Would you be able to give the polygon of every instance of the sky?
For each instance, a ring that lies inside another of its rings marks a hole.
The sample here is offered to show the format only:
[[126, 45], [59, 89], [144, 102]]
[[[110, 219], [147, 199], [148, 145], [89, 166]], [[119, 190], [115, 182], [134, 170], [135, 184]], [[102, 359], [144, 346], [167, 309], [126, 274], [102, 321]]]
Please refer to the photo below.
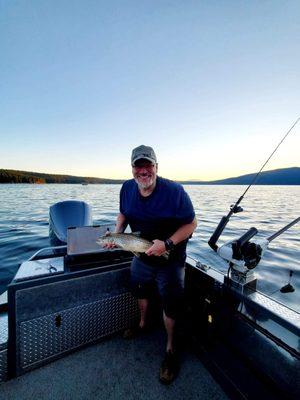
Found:
[[[129, 1], [59, 0], [48, 1], [32, 0], [0, 0], [0, 168], [52, 173], [110, 178], [131, 178], [130, 156], [132, 149], [141, 144], [153, 146], [157, 155], [159, 175], [172, 179], [188, 179], [211, 180], [257, 172], [290, 127], [300, 115], [300, 2], [285, 0], [260, 1], [142, 0]], [[265, 170], [300, 166], [300, 121], [268, 164]]]

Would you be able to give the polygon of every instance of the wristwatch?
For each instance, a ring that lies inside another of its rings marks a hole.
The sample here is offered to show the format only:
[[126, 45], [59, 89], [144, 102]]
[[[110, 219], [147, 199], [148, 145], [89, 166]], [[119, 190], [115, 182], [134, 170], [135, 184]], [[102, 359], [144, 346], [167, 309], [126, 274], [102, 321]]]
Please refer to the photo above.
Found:
[[166, 239], [164, 242], [165, 246], [167, 251], [170, 251], [174, 249], [175, 247], [175, 245], [171, 239]]

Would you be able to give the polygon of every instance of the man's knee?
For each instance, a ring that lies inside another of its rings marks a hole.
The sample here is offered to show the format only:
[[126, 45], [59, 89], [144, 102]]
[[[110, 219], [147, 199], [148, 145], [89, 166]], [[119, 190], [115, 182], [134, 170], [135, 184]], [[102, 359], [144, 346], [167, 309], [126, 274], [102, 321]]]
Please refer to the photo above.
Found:
[[153, 295], [154, 288], [152, 283], [138, 281], [134, 279], [131, 279], [130, 285], [131, 287], [131, 292], [133, 296], [139, 299], [148, 299], [152, 297]]
[[162, 303], [164, 312], [166, 316], [174, 320], [179, 318], [183, 311], [183, 302], [184, 304], [183, 289], [180, 287], [176, 287], [174, 288], [167, 288], [162, 295]]

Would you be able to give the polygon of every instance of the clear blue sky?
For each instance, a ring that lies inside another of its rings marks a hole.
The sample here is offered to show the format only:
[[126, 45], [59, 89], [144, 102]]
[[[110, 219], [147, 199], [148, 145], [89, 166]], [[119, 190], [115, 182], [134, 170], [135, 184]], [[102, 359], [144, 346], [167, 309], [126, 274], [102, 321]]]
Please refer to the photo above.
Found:
[[[0, 0], [0, 168], [101, 177], [126, 178], [130, 176], [130, 153], [132, 148], [140, 144], [152, 145], [158, 154], [160, 175], [176, 179], [216, 179], [257, 171], [291, 125], [300, 114], [300, 1], [294, 1], [207, 1], [172, 0], [98, 1], [84, 0], [29, 1]], [[300, 123], [279, 150], [267, 169], [300, 166]]]

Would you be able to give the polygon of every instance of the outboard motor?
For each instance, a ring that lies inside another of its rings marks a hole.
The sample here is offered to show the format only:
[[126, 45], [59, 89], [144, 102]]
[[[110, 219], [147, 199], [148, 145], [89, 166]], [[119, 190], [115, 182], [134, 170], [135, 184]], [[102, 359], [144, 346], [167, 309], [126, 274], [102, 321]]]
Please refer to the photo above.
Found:
[[58, 202], [50, 207], [49, 216], [49, 234], [50, 242], [51, 246], [58, 246], [66, 244], [67, 240], [67, 231], [69, 227], [75, 227], [90, 226], [93, 224], [92, 219], [91, 210], [90, 206], [86, 203], [81, 201], [70, 200], [68, 201]]

